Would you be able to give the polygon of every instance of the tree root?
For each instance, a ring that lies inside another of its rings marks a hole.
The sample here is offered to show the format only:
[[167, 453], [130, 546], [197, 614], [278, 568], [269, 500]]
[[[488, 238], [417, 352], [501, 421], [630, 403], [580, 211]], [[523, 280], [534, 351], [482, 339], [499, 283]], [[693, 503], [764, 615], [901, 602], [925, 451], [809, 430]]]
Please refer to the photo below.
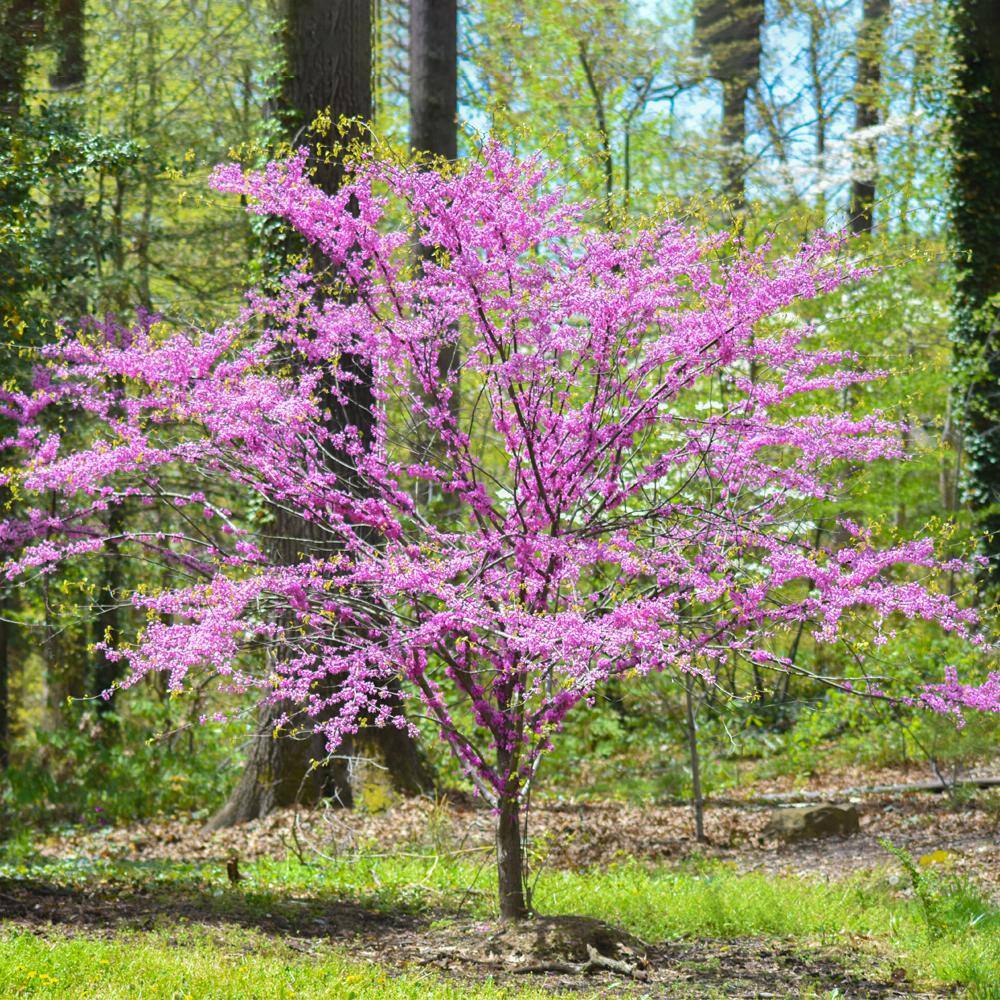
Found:
[[642, 981], [649, 979], [646, 971], [636, 965], [602, 955], [591, 945], [587, 943], [588, 960], [581, 963], [575, 963], [563, 961], [542, 961], [517, 966], [512, 971], [518, 974], [544, 973], [585, 974], [605, 970]]

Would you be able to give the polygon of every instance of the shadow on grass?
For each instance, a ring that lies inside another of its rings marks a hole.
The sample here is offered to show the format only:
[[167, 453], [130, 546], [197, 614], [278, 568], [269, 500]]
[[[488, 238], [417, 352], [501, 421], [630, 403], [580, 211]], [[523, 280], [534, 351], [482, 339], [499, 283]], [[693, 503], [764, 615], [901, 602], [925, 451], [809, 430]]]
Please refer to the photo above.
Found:
[[167, 885], [139, 880], [98, 879], [70, 885], [31, 876], [0, 880], [0, 930], [18, 930], [50, 937], [114, 937], [125, 932], [171, 931], [178, 927], [242, 928], [265, 935], [294, 947], [304, 944], [311, 951], [326, 944], [349, 949], [350, 956], [392, 970], [429, 968], [461, 983], [482, 982], [487, 976], [499, 983], [533, 985], [552, 990], [629, 996], [668, 995], [675, 997], [787, 997], [829, 993], [853, 997], [914, 997], [906, 983], [861, 967], [858, 955], [758, 937], [672, 941], [648, 946], [647, 978], [640, 984], [605, 972], [580, 977], [556, 972], [526, 974], [524, 957], [505, 954], [490, 945], [497, 926], [486, 920], [462, 917], [444, 910], [417, 912], [368, 906], [326, 893], [301, 898], [252, 891], [237, 887], [214, 888], [189, 884]]
[[387, 912], [338, 898], [319, 896], [305, 899], [229, 889], [212, 890], [184, 885], [139, 884], [106, 880], [90, 885], [69, 885], [31, 877], [23, 879], [0, 879], [0, 921], [26, 929], [57, 926], [70, 933], [78, 932], [90, 935], [114, 934], [123, 930], [151, 930], [164, 923], [184, 923], [210, 925], [237, 925], [269, 935], [305, 938], [348, 938], [377, 932], [413, 930], [427, 924], [427, 918], [403, 911]]

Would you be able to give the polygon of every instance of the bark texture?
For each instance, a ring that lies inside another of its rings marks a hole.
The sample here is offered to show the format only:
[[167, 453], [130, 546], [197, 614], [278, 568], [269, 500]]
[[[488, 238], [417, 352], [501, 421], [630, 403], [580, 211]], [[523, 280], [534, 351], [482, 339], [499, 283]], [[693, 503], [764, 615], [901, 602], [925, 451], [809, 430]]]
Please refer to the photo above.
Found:
[[56, 53], [56, 66], [49, 78], [51, 86], [57, 90], [70, 90], [80, 88], [85, 81], [86, 69], [84, 28], [85, 16], [84, 0], [59, 0], [55, 5], [53, 24]]
[[457, 0], [410, 0], [410, 142], [414, 149], [450, 159], [457, 158]]
[[956, 346], [956, 380], [961, 396], [965, 440], [967, 497], [978, 515], [983, 533], [983, 551], [990, 561], [981, 583], [995, 587], [1000, 581], [1000, 349], [1000, 182], [1000, 0], [952, 0], [956, 68], [951, 93], [953, 169], [951, 177], [954, 263], [956, 278], [954, 309], [954, 338]]
[[224, 806], [207, 823], [206, 830], [225, 828], [264, 816], [277, 809], [299, 805], [313, 805], [325, 795], [341, 796], [341, 804], [348, 808], [353, 804], [346, 762], [339, 758], [320, 767], [313, 767], [313, 761], [322, 761], [327, 754], [321, 737], [311, 733], [275, 735], [274, 729], [283, 710], [281, 705], [272, 705], [262, 710], [259, 727], [248, 750], [246, 761], [240, 780]]
[[[454, 161], [458, 155], [457, 115], [458, 111], [457, 73], [458, 43], [457, 0], [412, 0], [409, 6], [409, 78], [410, 142], [415, 151]], [[457, 344], [440, 354], [437, 365], [443, 379], [459, 369], [462, 360]], [[422, 427], [417, 429], [413, 458], [418, 463], [425, 462], [433, 445]], [[437, 500], [446, 507], [449, 498], [437, 495], [431, 483], [421, 484], [420, 498], [425, 504]], [[457, 417], [460, 403], [460, 395], [457, 385], [450, 401], [452, 413]], [[431, 258], [433, 249], [419, 244], [414, 252], [423, 259]]]
[[725, 150], [723, 169], [724, 194], [737, 209], [745, 203], [746, 156], [745, 151], [747, 98], [758, 82], [762, 47], [760, 34], [764, 19], [764, 0], [695, 0], [695, 38], [698, 52], [708, 60], [709, 75], [722, 83], [722, 104], [721, 135]]
[[32, 44], [40, 32], [43, 19], [44, 3], [39, 0], [0, 0], [0, 118], [15, 118], [20, 114], [24, 98], [28, 55]]
[[849, 213], [851, 231], [857, 234], [870, 233], [873, 227], [878, 172], [877, 145], [870, 132], [880, 124], [882, 103], [881, 66], [884, 46], [883, 37], [890, 10], [890, 0], [864, 0], [862, 20], [858, 35], [857, 66], [855, 88], [855, 166], [851, 189]]
[[502, 921], [522, 921], [530, 915], [524, 892], [524, 848], [521, 835], [519, 802], [515, 793], [503, 797], [500, 802], [496, 836], [497, 842], [497, 862], [500, 914]]
[[331, 136], [313, 128], [314, 121], [321, 112], [329, 111], [334, 127], [339, 116], [369, 120], [372, 115], [372, 35], [373, 29], [371, 0], [285, 0], [285, 21], [282, 40], [285, 62], [281, 83], [279, 112], [293, 141], [313, 145], [314, 151], [315, 183], [328, 193], [339, 188], [343, 175], [343, 158], [328, 151]]

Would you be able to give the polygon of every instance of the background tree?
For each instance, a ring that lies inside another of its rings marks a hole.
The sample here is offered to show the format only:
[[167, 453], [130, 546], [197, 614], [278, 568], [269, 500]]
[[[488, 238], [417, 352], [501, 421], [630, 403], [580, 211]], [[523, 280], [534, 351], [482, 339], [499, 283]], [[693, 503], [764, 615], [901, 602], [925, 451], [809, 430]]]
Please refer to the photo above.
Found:
[[883, 38], [890, 12], [890, 0], [864, 0], [862, 19], [858, 34], [855, 92], [855, 139], [857, 154], [855, 175], [852, 179], [849, 212], [851, 230], [856, 234], [871, 233], [877, 190], [878, 163], [876, 144], [871, 136], [882, 120], [881, 109], [884, 103], [881, 84], [884, 43]]
[[951, 102], [953, 158], [952, 193], [956, 282], [954, 331], [960, 380], [964, 390], [965, 447], [967, 452], [968, 493], [982, 526], [984, 551], [989, 556], [988, 579], [994, 585], [1000, 578], [1000, 447], [997, 437], [1000, 420], [1000, 177], [1000, 7], [995, 0], [957, 0], [952, 5], [955, 70]]
[[410, 71], [409, 100], [410, 122], [410, 144], [416, 150], [453, 161], [458, 155], [458, 88], [458, 27], [457, 0], [413, 0], [409, 6], [409, 43]]
[[[3, 0], [0, 11], [0, 123], [0, 156], [10, 157], [15, 127], [23, 105], [29, 46], [40, 19], [42, 5], [24, 0]], [[0, 604], [0, 768], [6, 767], [9, 759], [10, 723], [10, 622], [12, 607], [6, 588]], [[19, 187], [10, 188], [5, 186], [0, 194], [0, 209], [6, 214], [18, 211]], [[17, 265], [10, 253], [0, 254], [0, 273], [9, 274], [16, 272]], [[4, 311], [4, 329], [9, 329], [12, 318], [16, 323], [21, 317], [12, 317]]]
[[[704, 146], [683, 115], [676, 113], [676, 100], [692, 87], [696, 72], [682, 14], [664, 5], [647, 12], [621, 0], [589, 0], [569, 6], [549, 0], [514, 9], [504, 0], [482, 0], [470, 8], [464, 37], [468, 51], [460, 76], [461, 99], [472, 121], [479, 122], [517, 149], [540, 149], [555, 160], [575, 164], [565, 179], [573, 191], [595, 200], [594, 217], [606, 226], [623, 212], [643, 213], [655, 207], [658, 198], [684, 196], [712, 187], [712, 158], [687, 155]], [[683, 157], [689, 166], [682, 173], [674, 169]]]
[[707, 57], [710, 75], [722, 84], [721, 138], [724, 149], [724, 189], [734, 207], [741, 208], [746, 198], [746, 122], [748, 97], [759, 79], [762, 47], [761, 32], [764, 20], [764, 3], [760, 0], [701, 0], [696, 4], [695, 35], [699, 50]]
[[[331, 195], [342, 184], [344, 146], [365, 138], [364, 125], [372, 118], [373, 30], [371, 0], [344, 0], [335, 4], [322, 0], [288, 0], [281, 34], [284, 57], [275, 111], [292, 145], [307, 145], [313, 149], [312, 176], [317, 188]], [[212, 829], [252, 820], [282, 806], [313, 802], [326, 793], [348, 807], [354, 801], [347, 761], [354, 755], [375, 754], [388, 769], [395, 787], [411, 795], [428, 787], [431, 780], [409, 731], [373, 729], [370, 736], [357, 735], [340, 748], [338, 757], [323, 767], [317, 765], [327, 756], [321, 742], [308, 730], [282, 734], [277, 723], [288, 715], [289, 705], [268, 705], [252, 742], [241, 776], [227, 803], [207, 824]], [[348, 397], [328, 400], [334, 425], [355, 426], [363, 437], [370, 435], [372, 402], [369, 361], [359, 355], [345, 357], [344, 364], [355, 375]], [[271, 545], [278, 561], [295, 564], [303, 548], [316, 543], [315, 527], [283, 503], [274, 507]], [[320, 283], [320, 295], [334, 294], [335, 273]], [[329, 263], [316, 256], [313, 266], [322, 273]], [[341, 118], [351, 123], [346, 132], [339, 129]]]

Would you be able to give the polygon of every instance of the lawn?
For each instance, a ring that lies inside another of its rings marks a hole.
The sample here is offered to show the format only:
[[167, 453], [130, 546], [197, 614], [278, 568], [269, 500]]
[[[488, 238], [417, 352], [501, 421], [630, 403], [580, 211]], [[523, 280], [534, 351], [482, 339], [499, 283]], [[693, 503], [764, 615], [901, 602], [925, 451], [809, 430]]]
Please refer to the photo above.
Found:
[[545, 914], [586, 914], [627, 929], [649, 945], [649, 979], [638, 981], [604, 972], [587, 978], [554, 973], [521, 974], [503, 955], [489, 957], [482, 944], [495, 929], [489, 870], [453, 856], [412, 853], [376, 857], [355, 855], [313, 864], [263, 859], [242, 864], [240, 882], [230, 885], [223, 865], [81, 859], [11, 859], [0, 871], [0, 898], [8, 918], [0, 927], [0, 996], [225, 998], [308, 997], [535, 997], [578, 994], [693, 997], [942, 995], [955, 990], [973, 997], [1000, 997], [1000, 910], [962, 878], [921, 872], [915, 888], [890, 856], [883, 871], [832, 881], [738, 871], [731, 865], [697, 857], [675, 865], [614, 864], [583, 872], [543, 871], [536, 885], [535, 906]]

